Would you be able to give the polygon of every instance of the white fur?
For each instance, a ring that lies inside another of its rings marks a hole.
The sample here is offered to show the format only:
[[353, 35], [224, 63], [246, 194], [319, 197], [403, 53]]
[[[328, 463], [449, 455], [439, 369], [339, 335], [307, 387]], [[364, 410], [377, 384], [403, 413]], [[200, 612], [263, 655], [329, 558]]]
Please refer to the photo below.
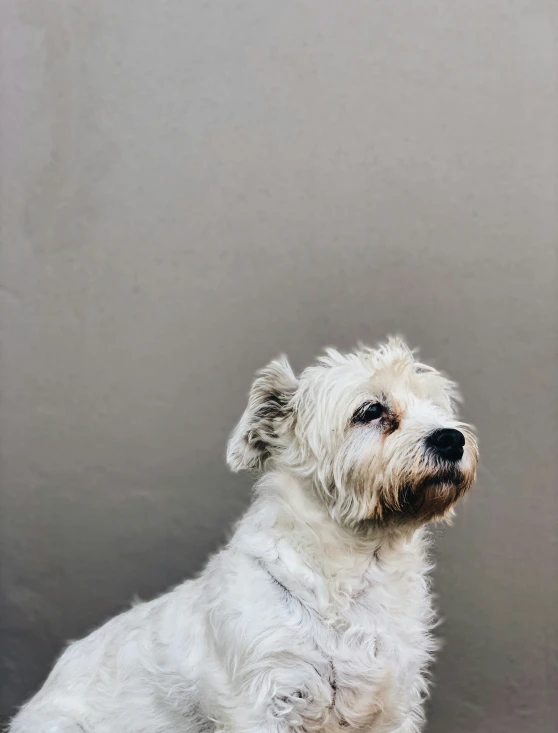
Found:
[[[422, 726], [427, 671], [435, 646], [429, 631], [434, 623], [428, 579], [427, 539], [423, 523], [404, 516], [390, 523], [376, 512], [385, 483], [387, 502], [392, 501], [395, 483], [410, 474], [405, 463], [415, 466], [424, 436], [437, 427], [460, 425], [453, 416], [453, 386], [435, 371], [414, 362], [411, 352], [400, 341], [347, 356], [332, 351], [297, 379], [284, 359], [272, 363], [255, 382], [247, 409], [229, 443], [228, 461], [234, 469], [257, 468], [265, 472], [256, 486], [256, 497], [227, 547], [212, 558], [201, 575], [155, 600], [132, 607], [65, 651], [41, 691], [15, 716], [10, 733], [200, 733], [218, 731], [253, 733], [368, 731], [372, 733], [416, 733]], [[387, 438], [378, 426], [352, 425], [351, 416], [360, 403], [387, 394], [399, 411], [401, 423]], [[473, 474], [477, 448], [469, 431], [462, 467]]]

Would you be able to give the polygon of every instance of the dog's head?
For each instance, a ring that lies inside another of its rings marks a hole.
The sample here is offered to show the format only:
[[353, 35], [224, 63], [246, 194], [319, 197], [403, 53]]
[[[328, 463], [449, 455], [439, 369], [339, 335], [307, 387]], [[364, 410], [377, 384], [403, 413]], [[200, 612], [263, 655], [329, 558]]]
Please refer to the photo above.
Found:
[[458, 397], [455, 385], [436, 370], [416, 361], [411, 350], [399, 339], [391, 339], [385, 345], [348, 354], [330, 350], [297, 378], [284, 357], [274, 361], [259, 374], [252, 387], [247, 408], [229, 442], [227, 458], [232, 470], [285, 471], [308, 482], [327, 505], [332, 516], [345, 525], [355, 527], [371, 522], [398, 524], [419, 524], [448, 516], [456, 502], [470, 487], [474, 479], [478, 457], [477, 444], [471, 427], [459, 421], [454, 407]]

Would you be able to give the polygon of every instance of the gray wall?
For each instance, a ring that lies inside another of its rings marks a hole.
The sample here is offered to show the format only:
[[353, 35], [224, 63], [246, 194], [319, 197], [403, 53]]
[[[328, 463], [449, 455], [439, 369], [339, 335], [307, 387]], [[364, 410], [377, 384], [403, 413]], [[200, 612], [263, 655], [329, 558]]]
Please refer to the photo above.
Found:
[[467, 399], [464, 412], [479, 428], [483, 461], [476, 490], [461, 509], [455, 527], [439, 537], [436, 582], [445, 622], [428, 729], [430, 733], [551, 733], [557, 724], [558, 440], [556, 257], [558, 234], [558, 7], [555, 0], [245, 1], [58, 0], [7, 0], [2, 7], [2, 336], [1, 705], [7, 713], [40, 684], [65, 638], [77, 637], [126, 605], [134, 593], [147, 598], [197, 571], [249, 500], [248, 478], [228, 475], [223, 458], [226, 437], [241, 412], [253, 371], [282, 350], [299, 369], [325, 344], [347, 347], [399, 330], [430, 359], [459, 379]]

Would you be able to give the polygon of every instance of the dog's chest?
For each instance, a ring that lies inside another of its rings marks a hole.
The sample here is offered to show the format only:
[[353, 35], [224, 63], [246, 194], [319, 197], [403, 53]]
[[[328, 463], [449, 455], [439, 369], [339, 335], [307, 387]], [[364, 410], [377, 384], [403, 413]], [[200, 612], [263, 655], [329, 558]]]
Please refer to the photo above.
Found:
[[402, 725], [417, 700], [416, 691], [424, 686], [422, 677], [429, 660], [430, 639], [425, 618], [428, 614], [429, 600], [423, 593], [409, 592], [402, 594], [372, 591], [353, 605], [345, 617], [345, 623], [318, 636], [316, 640], [324, 656], [329, 660], [332, 695], [325, 728], [329, 731], [368, 729], [374, 731]]

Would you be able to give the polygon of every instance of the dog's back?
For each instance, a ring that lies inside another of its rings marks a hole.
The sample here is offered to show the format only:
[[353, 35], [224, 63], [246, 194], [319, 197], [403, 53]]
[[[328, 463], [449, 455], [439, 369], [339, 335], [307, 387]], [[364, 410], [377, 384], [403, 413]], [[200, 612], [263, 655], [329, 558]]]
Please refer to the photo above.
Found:
[[[140, 603], [109, 621], [86, 637], [71, 644], [62, 654], [42, 688], [13, 720], [9, 733], [112, 733], [135, 733], [146, 730], [164, 733], [177, 730], [177, 717], [184, 726], [188, 714], [192, 722], [186, 729], [190, 731], [207, 731], [207, 721], [200, 720], [196, 710], [196, 683], [185, 673], [184, 652], [193, 647], [193, 629], [202, 627], [194, 609], [196, 581], [189, 581], [178, 588], [150, 602]], [[173, 650], [180, 647], [182, 659], [173, 659]]]

